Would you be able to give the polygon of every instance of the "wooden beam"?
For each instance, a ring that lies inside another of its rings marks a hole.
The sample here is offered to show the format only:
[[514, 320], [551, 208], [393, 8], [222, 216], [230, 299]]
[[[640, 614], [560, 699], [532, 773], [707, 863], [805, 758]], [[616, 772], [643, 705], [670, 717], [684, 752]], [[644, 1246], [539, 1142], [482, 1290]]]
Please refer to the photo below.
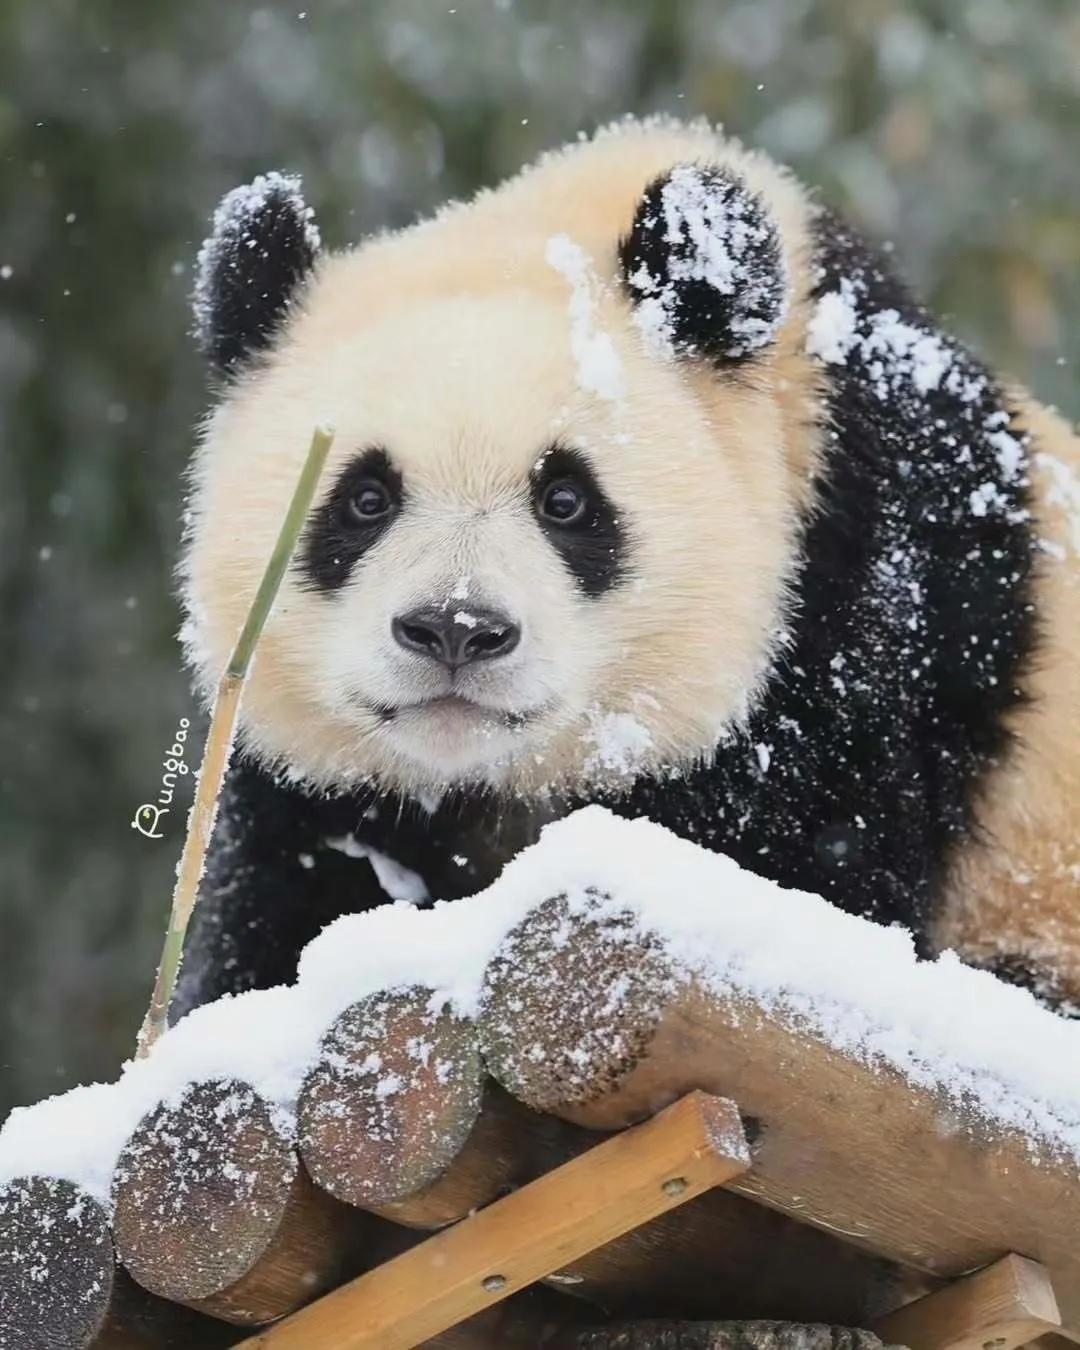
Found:
[[889, 1063], [836, 1049], [798, 1012], [759, 1004], [741, 992], [699, 980], [601, 897], [593, 907], [555, 897], [540, 904], [504, 940], [485, 977], [480, 1041], [489, 1070], [509, 1091], [535, 1108], [593, 1128], [614, 1129], [633, 1123], [694, 1087], [734, 1100], [756, 1124], [753, 1168], [731, 1188], [900, 1264], [940, 1279], [955, 1279], [1017, 1250], [1043, 1263], [1051, 1273], [1066, 1325], [1080, 1325], [1080, 1166], [1053, 1138], [1010, 1127], [961, 1094], [916, 1083]]
[[886, 1316], [873, 1327], [882, 1340], [917, 1350], [1012, 1350], [1040, 1336], [1060, 1332], [1060, 1315], [1048, 1272], [1039, 1263], [1011, 1254], [994, 1263]]
[[645, 1221], [745, 1172], [750, 1156], [735, 1105], [693, 1092], [646, 1123], [604, 1141], [586, 1153], [363, 1276], [243, 1343], [250, 1350], [312, 1350], [319, 1345], [341, 1350], [408, 1350], [523, 1288]]
[[534, 1350], [565, 1343], [573, 1345], [574, 1331], [590, 1324], [596, 1317], [596, 1310], [576, 1299], [560, 1295], [539, 1285], [533, 1286], [459, 1323], [423, 1342], [419, 1350]]

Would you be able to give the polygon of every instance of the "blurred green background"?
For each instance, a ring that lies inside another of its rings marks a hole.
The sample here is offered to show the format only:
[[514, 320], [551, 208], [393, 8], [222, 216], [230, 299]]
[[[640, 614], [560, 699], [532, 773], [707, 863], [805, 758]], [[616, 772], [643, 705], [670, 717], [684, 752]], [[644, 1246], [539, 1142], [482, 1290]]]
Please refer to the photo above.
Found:
[[627, 111], [707, 115], [781, 159], [896, 250], [909, 276], [960, 334], [1075, 418], [1080, 410], [1080, 9], [1075, 0], [741, 0], [455, 0], [305, 0], [309, 5], [6, 0], [0, 8], [0, 796], [0, 1111], [85, 1079], [112, 1076], [130, 1049], [152, 978], [190, 787], [164, 822], [165, 840], [147, 840], [128, 827], [136, 806], [154, 797], [179, 717], [195, 717], [177, 649], [174, 585], [185, 464], [207, 392], [187, 334], [192, 259], [215, 201], [226, 189], [268, 167], [300, 170], [330, 246], [340, 246], [504, 175], [543, 149]]

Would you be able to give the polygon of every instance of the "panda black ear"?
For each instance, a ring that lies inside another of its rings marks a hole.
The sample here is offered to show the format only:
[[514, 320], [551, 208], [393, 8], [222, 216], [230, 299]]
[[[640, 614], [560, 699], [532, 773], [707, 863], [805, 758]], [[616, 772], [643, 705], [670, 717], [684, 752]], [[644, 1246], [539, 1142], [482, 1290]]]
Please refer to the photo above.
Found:
[[227, 193], [214, 214], [212, 233], [199, 250], [193, 299], [196, 339], [210, 362], [223, 374], [231, 373], [250, 356], [267, 346], [286, 316], [291, 302], [313, 267], [321, 247], [313, 212], [301, 197], [300, 178], [271, 172]]
[[666, 355], [701, 356], [720, 366], [747, 360], [771, 343], [787, 311], [788, 283], [777, 227], [765, 205], [736, 172], [712, 165], [680, 164], [651, 182], [637, 208], [630, 232], [620, 241], [619, 254], [624, 284], [635, 308], [635, 317], [650, 346]]

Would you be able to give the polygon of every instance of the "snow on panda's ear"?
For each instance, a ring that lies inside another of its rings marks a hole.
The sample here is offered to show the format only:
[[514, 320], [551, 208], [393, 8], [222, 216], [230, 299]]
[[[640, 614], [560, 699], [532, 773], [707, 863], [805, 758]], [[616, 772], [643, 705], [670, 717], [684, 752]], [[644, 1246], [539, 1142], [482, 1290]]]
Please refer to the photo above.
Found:
[[777, 227], [765, 205], [736, 173], [714, 165], [680, 164], [651, 182], [637, 208], [630, 232], [620, 240], [619, 255], [623, 280], [635, 309], [635, 319], [651, 348], [667, 356], [701, 356], [720, 366], [747, 360], [772, 343], [788, 309], [788, 280]]
[[251, 355], [268, 346], [288, 311], [290, 304], [313, 267], [321, 247], [312, 209], [302, 200], [300, 178], [271, 171], [229, 192], [220, 202], [213, 217], [212, 232], [199, 250], [193, 296], [196, 339], [209, 361], [224, 375], [233, 371]]

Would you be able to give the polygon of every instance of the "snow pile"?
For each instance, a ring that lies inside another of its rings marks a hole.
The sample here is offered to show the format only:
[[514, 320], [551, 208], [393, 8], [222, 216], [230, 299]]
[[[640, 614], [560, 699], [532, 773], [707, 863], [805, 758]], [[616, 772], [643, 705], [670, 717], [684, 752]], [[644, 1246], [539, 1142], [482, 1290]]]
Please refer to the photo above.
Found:
[[564, 234], [558, 234], [548, 240], [545, 253], [546, 262], [564, 277], [572, 290], [569, 304], [571, 351], [576, 364], [578, 385], [584, 390], [609, 401], [618, 401], [624, 395], [624, 381], [620, 360], [610, 335], [594, 328], [594, 293], [597, 283], [588, 255], [581, 246]]
[[633, 915], [641, 932], [658, 936], [676, 963], [716, 987], [744, 994], [853, 1057], [899, 1069], [912, 1083], [944, 1091], [962, 1109], [974, 1106], [1003, 1128], [1012, 1128], [1080, 1157], [1080, 1025], [1056, 1018], [1025, 992], [962, 965], [950, 953], [934, 962], [917, 961], [910, 935], [845, 914], [817, 896], [783, 889], [645, 820], [627, 821], [591, 806], [547, 828], [540, 842], [514, 859], [491, 888], [465, 900], [437, 903], [427, 911], [400, 904], [338, 919], [305, 949], [296, 985], [224, 999], [192, 1013], [162, 1039], [148, 1060], [127, 1066], [118, 1084], [82, 1088], [12, 1114], [0, 1135], [0, 1182], [28, 1172], [71, 1179], [104, 1201], [118, 1152], [143, 1113], [160, 1100], [175, 1100], [189, 1082], [217, 1077], [240, 1077], [277, 1106], [288, 1126], [301, 1081], [330, 1022], [354, 1000], [380, 990], [418, 984], [434, 989], [433, 1003], [473, 1016], [479, 1011], [483, 973], [510, 929], [544, 898], [563, 893], [573, 908]]

